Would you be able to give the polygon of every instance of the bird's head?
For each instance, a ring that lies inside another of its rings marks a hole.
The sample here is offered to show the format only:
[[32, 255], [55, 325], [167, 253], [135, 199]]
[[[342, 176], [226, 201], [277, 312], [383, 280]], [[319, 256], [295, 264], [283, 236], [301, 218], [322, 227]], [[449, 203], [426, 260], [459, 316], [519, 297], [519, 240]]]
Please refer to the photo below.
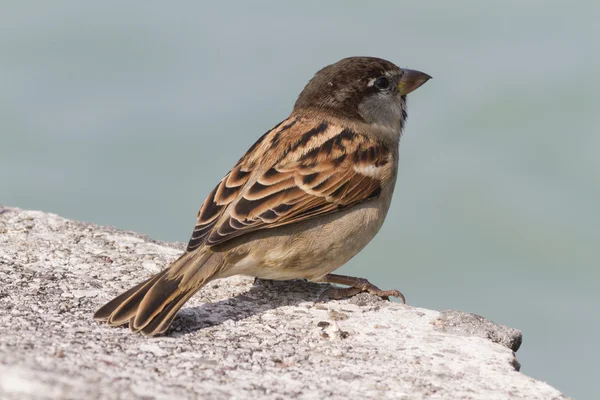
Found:
[[413, 70], [400, 68], [391, 62], [382, 59], [369, 57], [349, 57], [341, 60], [318, 71], [305, 87], [299, 96], [294, 107], [294, 112], [311, 111], [325, 112], [339, 117], [346, 118], [384, 127], [391, 128], [400, 132], [407, 117], [406, 110], [406, 95], [419, 87], [432, 77], [427, 74]]

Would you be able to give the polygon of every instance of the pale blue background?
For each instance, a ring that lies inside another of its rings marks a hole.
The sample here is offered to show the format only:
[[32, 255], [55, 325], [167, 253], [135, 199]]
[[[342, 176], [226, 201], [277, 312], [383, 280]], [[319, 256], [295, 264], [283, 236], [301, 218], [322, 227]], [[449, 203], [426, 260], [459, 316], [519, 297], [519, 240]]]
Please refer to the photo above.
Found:
[[435, 78], [409, 97], [409, 124], [401, 145], [400, 175], [390, 215], [377, 239], [342, 271], [368, 277], [385, 288], [401, 288], [412, 305], [438, 309], [452, 308], [473, 312], [524, 331], [524, 344], [517, 354], [526, 374], [548, 381], [571, 397], [598, 398], [599, 304], [600, 96], [600, 2], [519, 1], [387, 2], [202, 2], [64, 1], [3, 1], [0, 10], [0, 204], [54, 212], [67, 217], [139, 231], [161, 240], [186, 241], [193, 226], [195, 213], [215, 183], [262, 133], [287, 116], [299, 91], [316, 70], [345, 56], [374, 55], [429, 73]]

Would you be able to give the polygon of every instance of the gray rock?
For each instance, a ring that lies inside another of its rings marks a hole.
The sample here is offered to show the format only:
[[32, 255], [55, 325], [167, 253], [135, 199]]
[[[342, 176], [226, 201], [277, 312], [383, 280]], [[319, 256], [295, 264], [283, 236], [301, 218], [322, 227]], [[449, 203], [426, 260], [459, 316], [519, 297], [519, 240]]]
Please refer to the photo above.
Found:
[[565, 397], [549, 385], [517, 372], [515, 354], [521, 342], [520, 332], [459, 311], [438, 312], [384, 301], [364, 293], [349, 300], [314, 303], [327, 286], [302, 282], [265, 282], [237, 276], [211, 283], [191, 299], [175, 321], [169, 335], [150, 339], [121, 328], [111, 328], [94, 322], [91, 315], [103, 303], [168, 264], [181, 253], [182, 245], [161, 243], [135, 233], [67, 220], [51, 214], [0, 206], [0, 399], [120, 398], [166, 399], [171, 398], [264, 398], [268, 399], [359, 398], [421, 399], [438, 398], [465, 399], [557, 399]]
[[446, 310], [441, 312], [434, 325], [436, 329], [440, 331], [469, 336], [477, 336], [488, 339], [505, 346], [516, 352], [522, 344], [522, 335], [520, 331], [516, 329], [497, 324], [478, 315], [463, 312], [454, 310]]

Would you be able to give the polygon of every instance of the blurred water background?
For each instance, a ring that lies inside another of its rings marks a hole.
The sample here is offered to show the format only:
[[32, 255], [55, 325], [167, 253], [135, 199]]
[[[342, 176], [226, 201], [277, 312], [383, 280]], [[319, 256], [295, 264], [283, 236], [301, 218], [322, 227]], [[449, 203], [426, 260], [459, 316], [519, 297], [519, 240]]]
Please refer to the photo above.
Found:
[[350, 1], [308, 2], [139, 2], [57, 0], [50, 2], [3, 1], [0, 10], [0, 204], [57, 213], [66, 217], [133, 230], [167, 241], [187, 241], [203, 198], [243, 153], [264, 132], [288, 115], [298, 93], [316, 70], [345, 56], [374, 55], [430, 74], [435, 78], [409, 97], [409, 123], [401, 144], [400, 174], [390, 214], [379, 236], [341, 272], [366, 277], [385, 288], [400, 288], [412, 305], [436, 309], [461, 309], [522, 330], [525, 342], [517, 354], [524, 373], [547, 381], [568, 395], [580, 398], [599, 398], [599, 357], [600, 173], [600, 44], [600, 2], [527, 1], [381, 2]]

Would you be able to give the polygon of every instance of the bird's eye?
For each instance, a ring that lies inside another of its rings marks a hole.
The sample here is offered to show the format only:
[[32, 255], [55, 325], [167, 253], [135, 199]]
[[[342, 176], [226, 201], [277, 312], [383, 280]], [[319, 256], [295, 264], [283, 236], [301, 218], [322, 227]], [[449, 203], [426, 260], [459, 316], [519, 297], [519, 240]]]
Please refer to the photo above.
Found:
[[376, 79], [374, 83], [374, 86], [379, 89], [385, 89], [389, 88], [390, 84], [390, 82], [388, 78], [384, 77], [380, 77]]

